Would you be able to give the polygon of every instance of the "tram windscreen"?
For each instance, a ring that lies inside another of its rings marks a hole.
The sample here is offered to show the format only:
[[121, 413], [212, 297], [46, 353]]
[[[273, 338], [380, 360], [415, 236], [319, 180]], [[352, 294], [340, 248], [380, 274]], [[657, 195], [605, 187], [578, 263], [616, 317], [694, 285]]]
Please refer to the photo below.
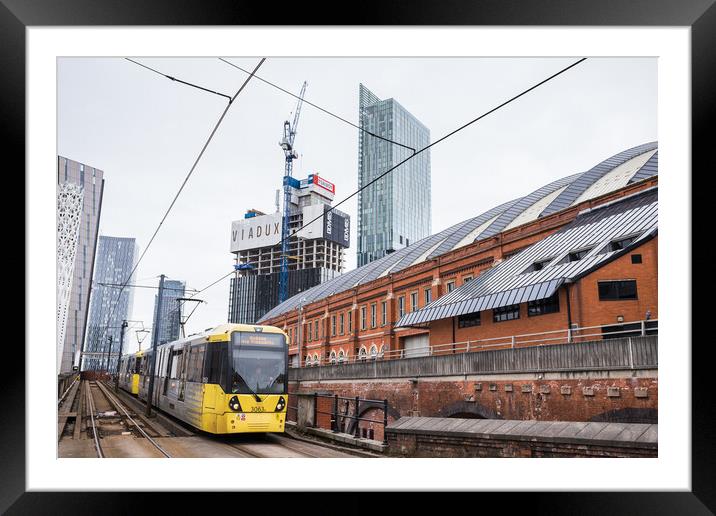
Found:
[[231, 393], [250, 394], [277, 394], [286, 392], [286, 342], [284, 334], [274, 333], [248, 332], [233, 332], [231, 343], [231, 363], [232, 367], [231, 382]]

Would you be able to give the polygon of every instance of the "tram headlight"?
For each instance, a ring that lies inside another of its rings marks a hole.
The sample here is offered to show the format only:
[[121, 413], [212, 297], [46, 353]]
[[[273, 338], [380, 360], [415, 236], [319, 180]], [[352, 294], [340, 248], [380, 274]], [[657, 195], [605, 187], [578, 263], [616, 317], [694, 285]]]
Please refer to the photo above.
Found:
[[286, 404], [285, 400], [283, 396], [280, 396], [280, 397], [276, 406], [275, 411], [278, 412], [282, 411], [285, 408]]
[[229, 407], [234, 411], [241, 411], [241, 406], [239, 402], [238, 396], [234, 396], [230, 399], [229, 403]]

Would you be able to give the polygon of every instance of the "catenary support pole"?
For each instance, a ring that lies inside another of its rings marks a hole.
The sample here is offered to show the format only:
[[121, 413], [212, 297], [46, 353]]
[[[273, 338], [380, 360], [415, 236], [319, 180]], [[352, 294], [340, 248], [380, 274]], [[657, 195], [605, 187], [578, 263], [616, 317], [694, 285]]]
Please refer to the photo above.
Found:
[[105, 364], [105, 370], [109, 375], [110, 364], [111, 350], [112, 352], [113, 337], [111, 334], [108, 338], [109, 343], [107, 357]]
[[153, 397], [154, 382], [156, 371], [156, 359], [157, 347], [160, 330], [160, 317], [163, 298], [163, 292], [165, 276], [163, 273], [160, 278], [155, 318], [155, 323], [153, 329], [153, 335], [151, 361], [149, 370], [151, 371], [149, 382], [148, 393], [145, 412], [146, 416], [150, 416]]
[[120, 331], [120, 338], [119, 351], [117, 361], [115, 376], [115, 391], [119, 390], [118, 389], [118, 383], [120, 368], [120, 360], [122, 356], [123, 350], [124, 332], [128, 325], [127, 319], [124, 319], [121, 326]]

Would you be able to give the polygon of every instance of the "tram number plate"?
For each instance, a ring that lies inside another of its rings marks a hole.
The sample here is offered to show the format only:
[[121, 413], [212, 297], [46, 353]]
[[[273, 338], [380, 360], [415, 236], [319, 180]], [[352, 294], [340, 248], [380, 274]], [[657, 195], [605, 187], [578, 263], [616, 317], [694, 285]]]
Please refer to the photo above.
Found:
[[251, 407], [251, 411], [254, 412], [263, 412], [265, 411], [264, 407], [258, 406], [253, 406], [255, 407]]

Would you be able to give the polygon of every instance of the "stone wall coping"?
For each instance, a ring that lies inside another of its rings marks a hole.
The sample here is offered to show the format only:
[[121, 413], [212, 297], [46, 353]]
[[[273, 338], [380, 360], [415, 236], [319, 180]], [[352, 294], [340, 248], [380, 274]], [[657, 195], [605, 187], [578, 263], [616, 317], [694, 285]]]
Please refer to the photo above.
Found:
[[407, 434], [506, 440], [531, 441], [622, 447], [634, 447], [656, 449], [658, 445], [658, 424], [629, 423], [514, 420], [446, 418], [433, 417], [402, 417], [387, 426], [386, 433]]

